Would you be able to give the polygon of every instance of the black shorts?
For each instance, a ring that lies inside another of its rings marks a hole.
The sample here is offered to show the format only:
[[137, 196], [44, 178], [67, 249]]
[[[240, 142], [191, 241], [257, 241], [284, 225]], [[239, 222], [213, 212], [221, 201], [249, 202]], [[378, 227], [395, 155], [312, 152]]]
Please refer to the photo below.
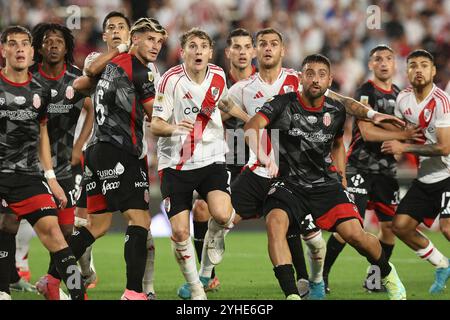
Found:
[[237, 213], [244, 219], [249, 219], [261, 217], [263, 214], [263, 205], [264, 201], [272, 183], [271, 179], [259, 176], [253, 172], [247, 167], [236, 179], [231, 185], [231, 198], [233, 207]]
[[1, 210], [7, 213], [14, 213], [20, 218], [27, 218], [27, 215], [33, 214], [35, 220], [48, 215], [56, 215], [56, 203], [48, 185], [42, 176], [36, 176], [16, 174], [4, 174], [0, 173], [0, 199], [2, 199], [2, 207], [8, 207], [9, 209]]
[[201, 168], [190, 170], [176, 170], [171, 168], [167, 168], [160, 170], [161, 192], [167, 216], [170, 218], [183, 211], [192, 209], [193, 194], [194, 190], [197, 191], [201, 198], [206, 201], [208, 192], [212, 191], [219, 190], [230, 194], [230, 182], [231, 178], [230, 174], [226, 169], [225, 164], [212, 164]]
[[365, 173], [360, 172], [355, 174], [347, 174], [347, 191], [353, 195], [355, 203], [363, 219], [364, 219], [366, 209], [374, 210], [380, 222], [381, 221], [392, 221], [394, 215], [399, 202], [399, 186], [397, 180], [393, 177], [385, 175]]
[[450, 178], [448, 178], [438, 182], [430, 184], [423, 183], [416, 179], [413, 181], [411, 186], [407, 193], [403, 198], [398, 206], [396, 214], [407, 214], [419, 222], [423, 222], [427, 227], [431, 227], [438, 214], [442, 220], [442, 218], [450, 218]]
[[243, 171], [245, 167], [246, 166], [236, 165], [228, 165], [226, 166], [227, 170], [231, 173], [231, 184], [235, 183], [234, 182], [239, 176]]
[[325, 186], [317, 186], [310, 188], [303, 187], [286, 181], [277, 181], [272, 184], [263, 207], [264, 215], [266, 215], [273, 209], [282, 209], [288, 214], [290, 223], [304, 224], [304, 221], [308, 214], [311, 214], [315, 224], [318, 228], [330, 231], [335, 231], [336, 226], [343, 221], [351, 219], [358, 219], [362, 226], [363, 222], [356, 206], [347, 191], [339, 183]]
[[87, 149], [86, 156], [84, 177], [85, 181], [85, 187], [87, 194], [87, 205], [88, 213], [92, 214], [119, 211], [124, 212], [130, 209], [149, 210], [149, 183], [146, 163], [144, 159], [140, 159], [120, 149], [109, 143], [97, 143]]

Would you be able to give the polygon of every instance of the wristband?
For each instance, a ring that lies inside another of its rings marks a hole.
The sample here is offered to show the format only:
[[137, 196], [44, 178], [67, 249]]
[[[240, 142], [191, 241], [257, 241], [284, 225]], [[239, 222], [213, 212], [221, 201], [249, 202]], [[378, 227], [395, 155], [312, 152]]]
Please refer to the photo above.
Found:
[[128, 45], [123, 43], [119, 45], [118, 44], [117, 48], [120, 54], [128, 51]]
[[48, 170], [44, 172], [44, 176], [47, 180], [50, 179], [55, 179], [56, 177], [54, 170]]
[[378, 112], [373, 110], [374, 109], [370, 109], [367, 113], [367, 118], [372, 119], [373, 119], [376, 114], [378, 114]]

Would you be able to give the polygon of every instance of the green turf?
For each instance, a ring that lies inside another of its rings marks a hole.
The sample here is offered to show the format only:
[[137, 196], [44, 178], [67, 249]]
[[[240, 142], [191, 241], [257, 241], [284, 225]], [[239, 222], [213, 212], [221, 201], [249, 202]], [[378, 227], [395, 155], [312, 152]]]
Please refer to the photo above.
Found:
[[[219, 292], [207, 294], [209, 299], [285, 299], [274, 276], [267, 252], [267, 239], [265, 233], [230, 232], [226, 240], [226, 254], [222, 264], [217, 267], [217, 272], [222, 286]], [[98, 287], [88, 291], [89, 299], [105, 299], [116, 300], [120, 298], [125, 286], [125, 269], [123, 255], [123, 236], [118, 234], [110, 234], [96, 242], [94, 248], [95, 263], [99, 279]], [[351, 248], [347, 246], [337, 261], [330, 276], [331, 294], [327, 295], [327, 299], [387, 299], [387, 294], [371, 294], [364, 292], [361, 286], [368, 263]], [[450, 300], [450, 288], [447, 288], [444, 294], [439, 296], [430, 296], [428, 290], [434, 278], [434, 268], [428, 263], [417, 258], [414, 253], [402, 243], [398, 242], [391, 260], [396, 266], [397, 270], [405, 285], [409, 299], [441, 299]], [[156, 238], [155, 288], [159, 299], [177, 299], [176, 290], [183, 283], [183, 279], [171, 251], [170, 243], [168, 238]], [[32, 241], [29, 257], [33, 283], [47, 271], [48, 255], [35, 237]], [[440, 233], [429, 233], [428, 235], [436, 246], [446, 255], [450, 257], [450, 246]], [[13, 292], [13, 299], [43, 299], [34, 294]], [[324, 233], [327, 238], [329, 233]]]

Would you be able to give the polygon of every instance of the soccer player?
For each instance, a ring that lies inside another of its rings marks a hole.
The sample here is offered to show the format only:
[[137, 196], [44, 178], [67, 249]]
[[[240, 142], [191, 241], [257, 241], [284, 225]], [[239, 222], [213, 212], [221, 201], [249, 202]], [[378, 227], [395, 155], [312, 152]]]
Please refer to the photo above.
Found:
[[[363, 230], [361, 218], [356, 207], [338, 179], [338, 172], [345, 176], [345, 149], [343, 143], [343, 127], [347, 111], [342, 101], [325, 94], [332, 81], [329, 59], [319, 54], [306, 56], [302, 64], [302, 93], [294, 92], [277, 96], [266, 102], [259, 112], [244, 127], [249, 134], [249, 147], [255, 152], [260, 163], [266, 167], [271, 177], [280, 176], [272, 185], [264, 205], [269, 244], [269, 253], [276, 276], [287, 299], [300, 299], [295, 282], [290, 253], [286, 238], [289, 223], [299, 223], [307, 213], [311, 213], [317, 226], [323, 229], [338, 232], [343, 239], [355, 248], [373, 264], [379, 267], [382, 280], [388, 291], [390, 299], [406, 299], [406, 292], [393, 266], [387, 260], [377, 238]], [[279, 168], [272, 158], [265, 153], [260, 143], [259, 130], [266, 127], [279, 130], [279, 139], [278, 143], [280, 155]], [[375, 111], [366, 109], [358, 114], [362, 118], [373, 117]], [[331, 170], [333, 164], [337, 170]]]
[[[93, 119], [93, 110], [91, 100], [73, 89], [73, 81], [82, 74], [80, 70], [72, 65], [73, 61], [74, 40], [71, 32], [66, 26], [50, 23], [40, 23], [32, 31], [35, 64], [30, 69], [34, 77], [51, 91], [51, 101], [48, 107], [48, 130], [54, 169], [58, 182], [65, 191], [68, 202], [66, 208], [58, 210], [58, 222], [66, 240], [72, 235], [74, 223], [75, 195], [75, 182], [71, 164], [73, 149], [82, 147], [87, 140], [92, 129]], [[50, 297], [47, 288], [47, 282], [56, 280], [48, 276], [43, 276], [36, 285], [38, 291], [49, 299], [59, 300], [59, 297]], [[74, 133], [78, 119], [83, 108], [88, 115], [75, 146], [74, 144]], [[49, 271], [53, 265], [54, 260], [50, 259]]]
[[[237, 83], [230, 88], [229, 95], [232, 100], [251, 116], [255, 115], [267, 99], [279, 94], [298, 91], [299, 87], [299, 80], [297, 72], [290, 69], [282, 68], [282, 62], [284, 54], [284, 47], [282, 34], [273, 28], [259, 30], [256, 35], [256, 55], [259, 68], [259, 72], [248, 79]], [[260, 167], [255, 154], [250, 152], [250, 158], [242, 172], [231, 185], [232, 195], [232, 202], [237, 214], [234, 223], [236, 224], [243, 219], [262, 217], [262, 207], [265, 196], [270, 188], [271, 180], [264, 167]], [[294, 223], [288, 232], [287, 239], [297, 274], [298, 286], [303, 288], [305, 283], [307, 287], [300, 290], [304, 297], [310, 289], [310, 299], [319, 299], [323, 298], [324, 286], [321, 275], [323, 262], [325, 254], [325, 244], [320, 231], [316, 228], [307, 232], [307, 245], [312, 269], [311, 280], [309, 284], [300, 235], [300, 230]], [[270, 138], [264, 133], [267, 138], [267, 153], [273, 156], [274, 152], [270, 144]]]
[[[256, 67], [252, 64], [252, 60], [255, 56], [254, 47], [254, 41], [252, 35], [245, 29], [239, 28], [231, 31], [227, 39], [227, 46], [225, 49], [225, 53], [230, 62], [230, 69], [227, 75], [227, 86], [229, 89], [232, 85], [240, 80], [247, 79], [256, 72]], [[226, 159], [231, 156], [234, 158], [232, 164], [227, 161], [227, 168], [231, 173], [231, 184], [241, 171], [248, 158], [248, 149], [245, 144], [244, 149], [239, 149], [238, 141], [244, 142], [243, 133], [243, 122], [237, 118], [233, 117], [223, 122], [226, 131], [226, 140], [231, 150], [226, 156]], [[194, 244], [197, 255], [199, 261], [201, 261], [202, 250], [204, 241], [204, 237], [208, 228], [208, 221], [210, 217], [207, 204], [204, 200], [199, 199], [194, 202], [192, 211], [193, 217]], [[205, 291], [215, 291], [219, 289], [220, 285], [219, 279], [215, 274], [215, 269], [213, 269], [210, 279], [205, 287]], [[189, 286], [183, 285], [178, 292], [179, 296], [185, 299], [189, 299], [190, 295]]]
[[[56, 272], [66, 282], [71, 298], [79, 300], [84, 299], [84, 287], [81, 283], [81, 276], [76, 266], [76, 261], [61, 232], [56, 215], [56, 206], [52, 193], [57, 200], [61, 210], [67, 206], [67, 197], [56, 179], [56, 175], [52, 168], [52, 160], [47, 125], [47, 109], [51, 98], [49, 90], [37, 81], [28, 71], [33, 56], [32, 37], [28, 30], [19, 26], [10, 26], [1, 34], [2, 54], [6, 61], [6, 67], [0, 71], [0, 107], [1, 135], [0, 140], [4, 142], [0, 152], [0, 196], [18, 217], [27, 219], [33, 227], [42, 242], [52, 255]], [[7, 268], [14, 264], [14, 255], [10, 254], [15, 244], [14, 235], [1, 227], [0, 234], [0, 249], [3, 253], [0, 262], [0, 291], [3, 297], [9, 298], [9, 280], [10, 272], [6, 272]], [[39, 162], [41, 163], [46, 181], [43, 180]]]
[[135, 49], [134, 54], [122, 53], [108, 63], [97, 84], [94, 103], [95, 113], [95, 134], [86, 151], [85, 175], [86, 179], [87, 202], [91, 223], [86, 227], [82, 227], [70, 238], [70, 244], [73, 249], [75, 257], [79, 258], [92, 243], [107, 232], [111, 224], [113, 211], [121, 211], [128, 222], [124, 253], [126, 264], [127, 285], [121, 300], [149, 300], [142, 287], [147, 252], [146, 243], [150, 223], [148, 210], [149, 194], [147, 166], [145, 161], [146, 147], [144, 140], [144, 112], [150, 117], [155, 92], [154, 81], [146, 64], [155, 60], [167, 36], [166, 30], [154, 20], [142, 18], [135, 22], [130, 31], [131, 42]]
[[434, 294], [442, 293], [450, 274], [449, 259], [441, 253], [425, 235], [416, 229], [421, 222], [430, 227], [437, 216], [440, 215], [440, 230], [450, 242], [450, 99], [449, 95], [432, 83], [436, 72], [433, 55], [424, 50], [415, 50], [407, 56], [407, 71], [408, 79], [412, 87], [405, 89], [398, 95], [395, 110], [396, 115], [421, 128], [426, 140], [425, 144], [413, 144], [403, 143], [395, 140], [384, 142], [382, 146], [382, 151], [388, 154], [400, 155], [406, 152], [410, 152], [420, 156], [420, 164], [417, 178], [413, 182], [409, 190], [398, 206], [393, 222], [393, 230], [396, 236], [416, 252], [421, 259], [429, 261], [436, 269], [435, 274], [435, 280], [428, 292]]
[[[353, 135], [347, 155], [347, 164], [346, 173], [347, 191], [353, 195], [356, 204], [363, 220], [367, 206], [374, 209], [380, 223], [380, 232], [378, 236], [388, 261], [392, 253], [395, 241], [395, 237], [392, 231], [392, 219], [398, 203], [399, 187], [396, 178], [396, 159], [391, 155], [381, 153], [381, 142], [387, 140], [398, 139], [402, 140], [414, 138], [414, 134], [419, 130], [391, 131], [375, 125], [371, 122], [355, 119], [353, 126]], [[395, 58], [394, 51], [389, 46], [379, 45], [370, 50], [368, 67], [372, 72], [372, 77], [356, 91], [355, 99], [367, 104], [375, 111], [394, 115], [395, 100], [400, 90], [396, 85], [392, 83], [395, 70]], [[329, 292], [328, 283], [328, 277], [333, 264], [345, 245], [345, 243], [336, 232], [328, 240], [324, 268], [324, 276], [327, 292]], [[386, 291], [381, 288], [373, 288], [364, 282], [364, 287], [370, 291]]]
[[[229, 187], [230, 175], [226, 170], [225, 163], [226, 144], [224, 136], [221, 114], [218, 107], [219, 101], [227, 95], [226, 79], [223, 69], [207, 62], [212, 58], [213, 42], [207, 33], [194, 27], [183, 34], [180, 38], [183, 63], [168, 70], [162, 77], [158, 87], [158, 92], [154, 108], [151, 129], [153, 134], [160, 137], [158, 143], [158, 168], [161, 179], [161, 192], [172, 229], [172, 248], [182, 273], [190, 287], [192, 300], [206, 300], [206, 295], [196, 267], [194, 248], [190, 238], [189, 223], [189, 213], [192, 207], [192, 200], [194, 189], [206, 201], [211, 215], [202, 252], [201, 270], [206, 266], [209, 272], [207, 279], [211, 276], [212, 268], [220, 262], [223, 256], [225, 231], [232, 225], [234, 213], [231, 203]], [[216, 255], [210, 255], [208, 247], [215, 248]]]

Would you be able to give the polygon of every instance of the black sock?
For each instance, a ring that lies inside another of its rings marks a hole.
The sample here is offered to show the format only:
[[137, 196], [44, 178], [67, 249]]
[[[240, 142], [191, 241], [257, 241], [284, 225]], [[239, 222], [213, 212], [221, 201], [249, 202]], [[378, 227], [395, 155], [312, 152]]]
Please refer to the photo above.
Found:
[[10, 262], [11, 273], [10, 278], [10, 283], [17, 283], [21, 278], [17, 271], [15, 257], [16, 249], [16, 245], [15, 236], [12, 245], [12, 250]]
[[[208, 229], [208, 221], [193, 221], [194, 235], [194, 246], [196, 251], [197, 257], [199, 262], [201, 262], [202, 251], [204, 242], [204, 238], [206, 233]], [[211, 278], [212, 280], [215, 276], [215, 268], [214, 267], [211, 274]]]
[[341, 243], [337, 240], [333, 234], [331, 234], [328, 240], [327, 244], [326, 255], [325, 257], [323, 273], [324, 277], [328, 277], [331, 268], [339, 255], [345, 246], [345, 243]]
[[126, 271], [127, 281], [126, 288], [135, 291], [139, 293], [142, 292], [142, 282], [145, 270], [147, 251], [146, 245], [148, 230], [140, 226], [132, 225], [133, 226], [128, 226], [126, 234], [124, 250], [124, 255], [126, 263]]
[[394, 245], [387, 244], [381, 241], [380, 242], [380, 243], [385, 254], [387, 260], [389, 261], [393, 251], [394, 247]]
[[72, 251], [69, 247], [63, 249], [52, 254], [54, 263], [55, 266], [66, 285], [72, 300], [84, 300], [84, 296], [85, 290], [84, 285], [82, 281], [81, 274], [77, 266], [76, 261], [77, 261]]
[[380, 269], [380, 274], [381, 278], [383, 278], [387, 276], [391, 271], [392, 269], [387, 259], [383, 249], [382, 248], [381, 256], [377, 259], [379, 260], [375, 260], [371, 258], [367, 258], [368, 262], [372, 265], [375, 265], [379, 267]]
[[280, 286], [286, 297], [292, 294], [296, 294], [299, 295], [299, 293], [296, 284], [294, 274], [294, 270], [292, 264], [287, 264], [285, 265], [280, 265], [273, 268], [275, 275], [278, 280]]
[[297, 280], [302, 279], [307, 279], [309, 278], [306, 265], [303, 248], [300, 234], [289, 234], [288, 232], [287, 239], [292, 258], [293, 265], [296, 272]]
[[46, 273], [50, 274], [52, 271], [54, 267], [53, 256], [50, 252], [50, 259], [49, 263], [48, 272]]
[[[68, 240], [68, 244], [75, 257], [77, 261], [84, 253], [88, 247], [94, 243], [95, 239], [91, 233], [84, 227], [80, 227], [82, 228], [77, 229]], [[61, 279], [55, 265], [50, 267], [50, 268], [48, 273], [57, 279]]]
[[10, 292], [9, 288], [11, 275], [11, 263], [15, 264], [15, 259], [13, 249], [15, 245], [15, 235], [4, 231], [0, 231], [0, 290], [9, 294]]

